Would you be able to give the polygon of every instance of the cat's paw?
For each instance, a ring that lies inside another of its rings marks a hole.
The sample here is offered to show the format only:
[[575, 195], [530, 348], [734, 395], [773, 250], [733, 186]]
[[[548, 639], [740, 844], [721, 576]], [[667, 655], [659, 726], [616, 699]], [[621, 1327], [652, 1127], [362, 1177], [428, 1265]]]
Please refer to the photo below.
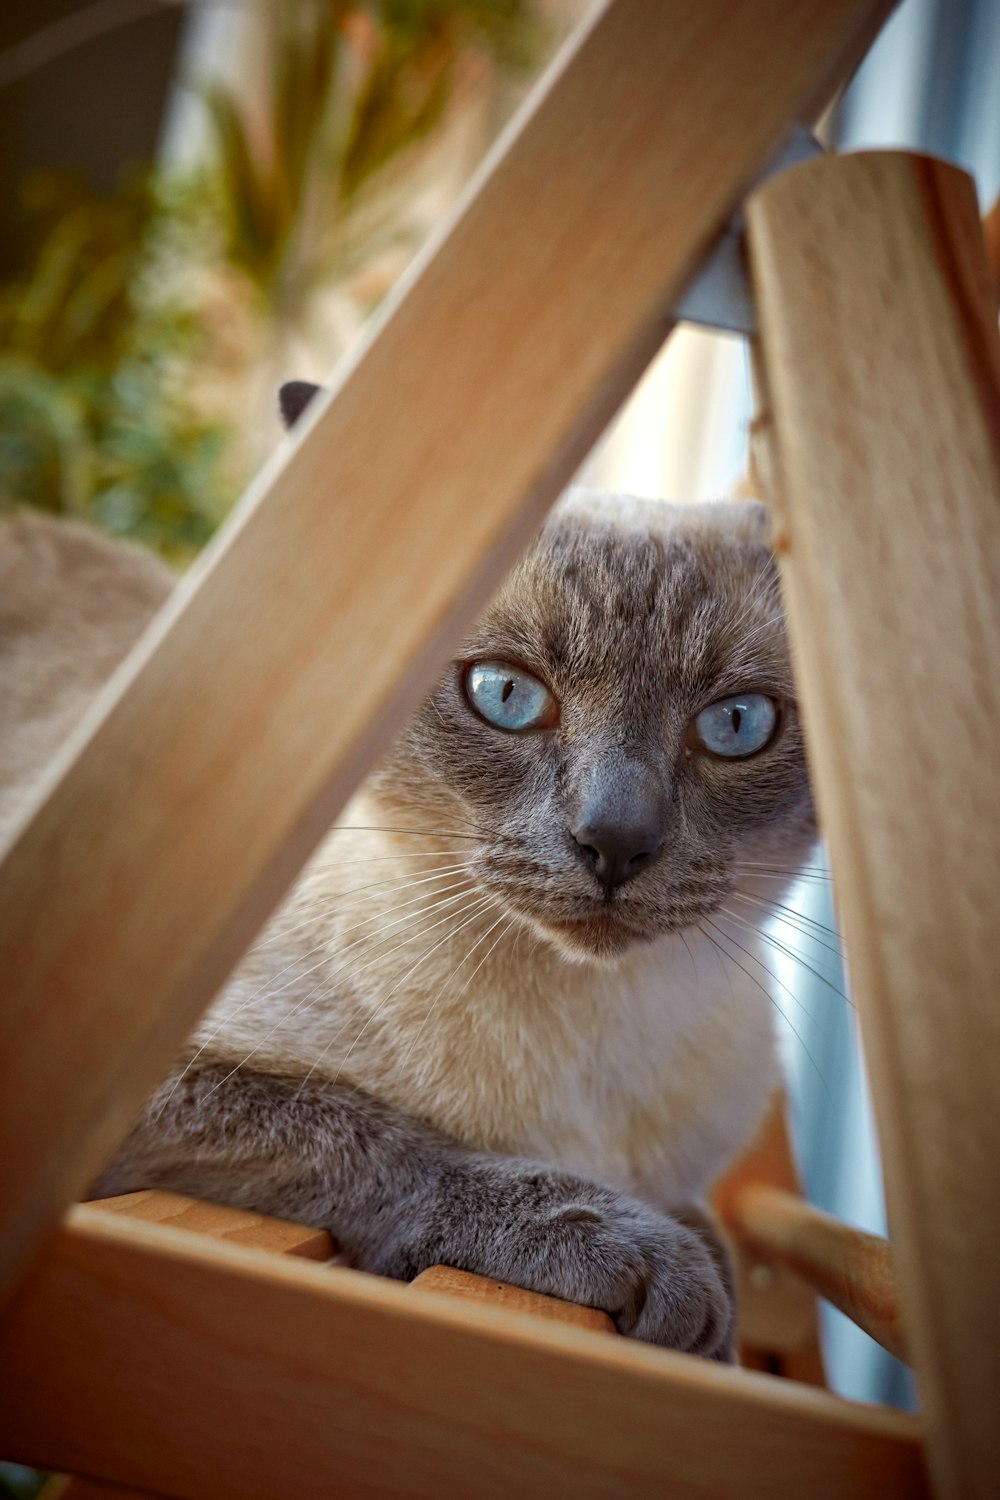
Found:
[[590, 1191], [572, 1192], [567, 1203], [551, 1209], [532, 1225], [534, 1271], [551, 1284], [540, 1289], [608, 1311], [622, 1334], [675, 1349], [725, 1361], [732, 1358], [733, 1301], [720, 1267], [701, 1236], [689, 1226], [616, 1193], [586, 1184]]
[[436, 1197], [433, 1226], [418, 1247], [410, 1241], [410, 1274], [437, 1261], [608, 1312], [622, 1333], [655, 1344], [722, 1360], [732, 1358], [733, 1305], [725, 1270], [724, 1251], [704, 1232], [602, 1185], [536, 1163], [478, 1157], [446, 1172]]
[[519, 1177], [518, 1204], [501, 1239], [510, 1261], [510, 1280], [609, 1312], [621, 1333], [656, 1344], [709, 1357], [729, 1357], [734, 1306], [720, 1268], [701, 1235], [687, 1225], [612, 1190], [562, 1173], [529, 1171]]

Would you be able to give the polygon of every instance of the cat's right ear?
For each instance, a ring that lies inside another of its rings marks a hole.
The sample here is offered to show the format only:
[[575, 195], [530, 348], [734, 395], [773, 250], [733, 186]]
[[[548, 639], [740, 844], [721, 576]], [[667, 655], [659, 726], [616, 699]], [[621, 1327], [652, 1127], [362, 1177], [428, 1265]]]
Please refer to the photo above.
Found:
[[278, 395], [279, 409], [286, 428], [291, 430], [310, 402], [321, 388], [317, 385], [303, 381], [288, 381], [280, 387]]

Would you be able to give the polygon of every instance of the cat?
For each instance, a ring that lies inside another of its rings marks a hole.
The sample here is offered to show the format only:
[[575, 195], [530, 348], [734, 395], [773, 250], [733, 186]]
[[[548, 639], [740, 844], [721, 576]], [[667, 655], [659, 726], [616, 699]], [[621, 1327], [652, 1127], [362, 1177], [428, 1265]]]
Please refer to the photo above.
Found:
[[[747, 933], [814, 849], [816, 826], [765, 508], [753, 501], [681, 506], [573, 489], [564, 497], [389, 754], [366, 781], [203, 1021], [94, 1188], [99, 1195], [157, 1186], [329, 1228], [353, 1266], [405, 1280], [438, 1261], [607, 1310], [626, 1335], [712, 1357], [732, 1357], [733, 1301], [726, 1254], [702, 1206], [710, 1183], [753, 1132], [777, 1077], [769, 998], [732, 949], [754, 953]], [[15, 809], [37, 771], [170, 589], [169, 574], [147, 554], [76, 527], [21, 515], [0, 527], [0, 691], [9, 710], [0, 761], [0, 818]], [[724, 944], [719, 922], [739, 899], [751, 918]], [[313, 389], [304, 386], [281, 401], [292, 421]]]

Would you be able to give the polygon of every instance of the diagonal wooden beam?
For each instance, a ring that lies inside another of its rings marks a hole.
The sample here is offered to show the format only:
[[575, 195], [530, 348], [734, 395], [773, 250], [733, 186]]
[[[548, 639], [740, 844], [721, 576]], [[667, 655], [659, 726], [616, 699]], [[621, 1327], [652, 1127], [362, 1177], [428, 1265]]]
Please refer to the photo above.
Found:
[[997, 832], [1000, 801], [1000, 353], [993, 291], [971, 180], [952, 166], [924, 158], [875, 153], [798, 167], [751, 199], [748, 221], [775, 461], [783, 570], [815, 780], [828, 836], [872, 1077], [903, 1310], [927, 1421], [928, 1454], [944, 1497], [985, 1500], [996, 1494], [1000, 1455], [1000, 1283], [995, 1272], [1000, 1229], [1000, 894]]
[[146, 1093], [369, 764], [421, 692], [661, 342], [675, 295], [790, 121], [816, 109], [863, 51], [889, 0], [673, 0], [610, 0], [571, 43], [519, 123], [486, 166], [445, 238], [424, 260], [295, 442], [266, 469], [223, 534], [151, 628], [53, 774], [47, 798], [15, 839], [0, 874], [0, 1032], [17, 1042], [0, 1060], [0, 1288], [9, 1283], [68, 1201], [108, 1154]]
[[7, 1456], [189, 1500], [209, 1500], [223, 1489], [230, 1500], [272, 1500], [276, 1495], [402, 1497], [549, 1500], [553, 1496], [738, 1500], [756, 1494], [773, 1500], [924, 1499], [926, 1492], [917, 1423], [908, 1415], [844, 1402], [824, 1392], [672, 1354], [591, 1331], [250, 1249], [85, 1209], [74, 1210], [0, 1317], [0, 1364], [17, 1375], [0, 1404], [0, 1450]]
[[740, 1237], [741, 1248], [757, 1253], [765, 1264], [793, 1272], [803, 1285], [815, 1287], [824, 1297], [897, 1358], [909, 1362], [909, 1353], [899, 1314], [890, 1246], [886, 1240], [856, 1229], [819, 1210], [794, 1193], [763, 1183], [748, 1183], [734, 1196], [732, 1222]]

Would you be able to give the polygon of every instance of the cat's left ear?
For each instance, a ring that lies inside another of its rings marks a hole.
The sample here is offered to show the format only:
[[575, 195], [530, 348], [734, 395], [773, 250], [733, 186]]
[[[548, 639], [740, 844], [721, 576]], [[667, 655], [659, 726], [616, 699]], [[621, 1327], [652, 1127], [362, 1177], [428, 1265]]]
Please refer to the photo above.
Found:
[[291, 381], [283, 384], [279, 389], [278, 398], [280, 412], [285, 425], [289, 429], [293, 427], [313, 398], [321, 388], [317, 385], [303, 381]]

